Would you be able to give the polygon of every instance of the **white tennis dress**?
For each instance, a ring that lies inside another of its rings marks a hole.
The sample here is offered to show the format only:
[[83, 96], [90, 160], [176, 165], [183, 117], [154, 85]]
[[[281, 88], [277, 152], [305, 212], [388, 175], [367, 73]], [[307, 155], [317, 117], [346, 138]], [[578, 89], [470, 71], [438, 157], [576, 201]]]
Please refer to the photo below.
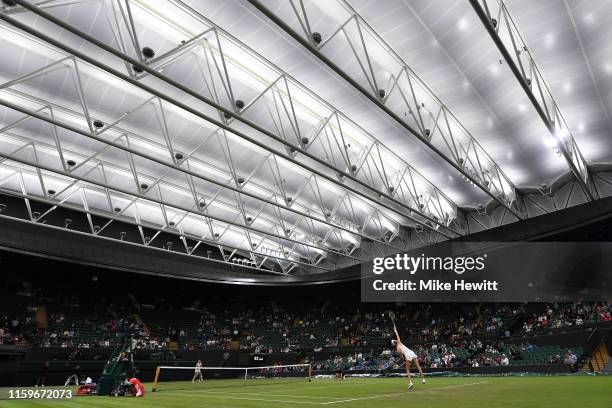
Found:
[[402, 353], [407, 361], [412, 361], [417, 358], [417, 356], [415, 352], [404, 345], [402, 343], [401, 347], [400, 345]]

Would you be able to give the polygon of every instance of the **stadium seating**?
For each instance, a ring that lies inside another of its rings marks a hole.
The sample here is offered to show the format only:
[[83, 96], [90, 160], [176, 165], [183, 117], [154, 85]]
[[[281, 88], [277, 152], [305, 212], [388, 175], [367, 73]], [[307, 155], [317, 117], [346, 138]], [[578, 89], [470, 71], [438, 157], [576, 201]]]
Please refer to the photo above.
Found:
[[[299, 304], [283, 298], [257, 304], [235, 300], [223, 302], [211, 299], [204, 301], [196, 297], [154, 298], [139, 301], [141, 294], [119, 290], [110, 294], [83, 290], [60, 299], [54, 287], [33, 288], [28, 294], [2, 296], [7, 313], [2, 322], [0, 342], [66, 348], [112, 348], [127, 334], [134, 337], [137, 349], [159, 352], [165, 350], [225, 350], [238, 344], [241, 350], [264, 353], [275, 352], [297, 352], [309, 357], [316, 364], [329, 369], [362, 367], [385, 369], [396, 364], [390, 352], [392, 333], [386, 313], [391, 306], [396, 311], [398, 330], [427, 366], [442, 367], [501, 364], [502, 354], [507, 356], [511, 365], [548, 364], [556, 355], [562, 363], [567, 350], [551, 345], [527, 348], [521, 339], [553, 330], [567, 330], [610, 319], [608, 304], [468, 304], [404, 305], [362, 304], [340, 300], [316, 299], [310, 305]], [[583, 357], [582, 347], [571, 347], [572, 351], [580, 362]], [[14, 318], [20, 322], [16, 328], [10, 327]], [[44, 318], [36, 310], [44, 311]]]

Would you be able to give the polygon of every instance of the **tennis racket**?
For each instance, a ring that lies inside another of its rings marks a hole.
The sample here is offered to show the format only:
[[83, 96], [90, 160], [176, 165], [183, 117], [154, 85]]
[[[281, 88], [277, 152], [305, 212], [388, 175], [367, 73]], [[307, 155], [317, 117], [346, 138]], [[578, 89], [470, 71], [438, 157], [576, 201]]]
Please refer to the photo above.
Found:
[[395, 313], [392, 311], [391, 310], [388, 314], [391, 321], [393, 325], [394, 329], [396, 329], [395, 320]]

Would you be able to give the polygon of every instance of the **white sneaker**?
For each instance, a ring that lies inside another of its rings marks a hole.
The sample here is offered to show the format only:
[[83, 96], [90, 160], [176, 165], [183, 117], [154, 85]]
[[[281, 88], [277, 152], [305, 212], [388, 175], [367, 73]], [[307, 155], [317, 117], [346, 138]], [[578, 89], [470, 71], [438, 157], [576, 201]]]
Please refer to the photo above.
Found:
[[426, 384], [426, 380], [424, 379], [422, 379], [422, 384]]
[[411, 381], [409, 384], [409, 390], [413, 388], [413, 384]]

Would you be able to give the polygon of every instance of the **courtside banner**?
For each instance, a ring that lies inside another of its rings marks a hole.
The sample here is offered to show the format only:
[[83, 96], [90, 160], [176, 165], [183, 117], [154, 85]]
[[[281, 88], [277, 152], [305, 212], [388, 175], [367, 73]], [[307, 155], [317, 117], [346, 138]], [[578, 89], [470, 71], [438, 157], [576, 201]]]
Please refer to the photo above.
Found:
[[599, 301], [612, 299], [612, 242], [530, 242], [510, 243], [486, 242], [464, 243], [449, 242], [394, 255], [377, 257], [361, 266], [361, 296], [363, 302], [467, 302], [492, 302], [585, 301]]

